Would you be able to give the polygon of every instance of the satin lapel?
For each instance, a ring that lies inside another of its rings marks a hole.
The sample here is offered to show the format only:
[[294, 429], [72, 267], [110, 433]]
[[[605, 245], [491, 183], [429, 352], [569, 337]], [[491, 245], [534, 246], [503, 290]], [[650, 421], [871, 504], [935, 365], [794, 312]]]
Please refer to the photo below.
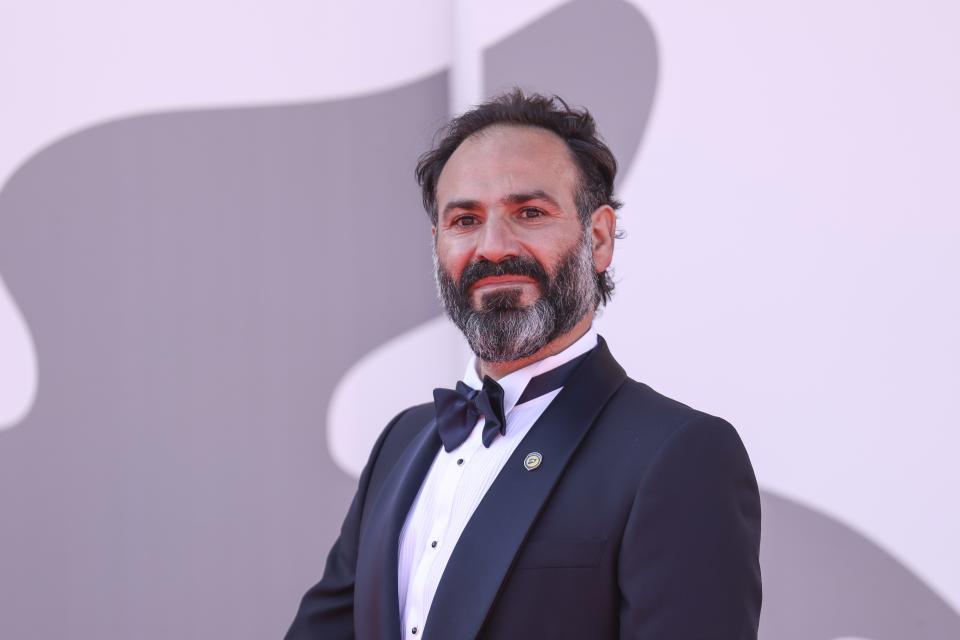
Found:
[[[601, 337], [597, 349], [578, 366], [562, 390], [523, 439], [480, 503], [456, 545], [438, 586], [424, 630], [427, 639], [473, 638], [477, 636], [520, 547], [572, 455], [607, 401], [625, 380], [625, 373], [609, 352]], [[532, 472], [524, 469], [524, 459], [532, 450], [542, 453], [542, 464]]]
[[360, 640], [375, 640], [400, 637], [400, 623], [398, 589], [398, 555], [399, 535], [409, 510], [423, 480], [441, 445], [434, 420], [432, 418], [405, 450], [384, 482], [381, 490], [369, 512], [360, 537], [355, 586], [355, 635]]

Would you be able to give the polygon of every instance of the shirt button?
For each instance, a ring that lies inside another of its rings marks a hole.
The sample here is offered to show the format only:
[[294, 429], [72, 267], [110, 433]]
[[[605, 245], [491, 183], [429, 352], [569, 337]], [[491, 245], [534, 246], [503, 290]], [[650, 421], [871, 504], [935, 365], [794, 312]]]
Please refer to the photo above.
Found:
[[462, 465], [464, 463], [464, 459], [462, 458], [461, 458], [457, 460], [457, 465]]
[[413, 628], [412, 626], [411, 633], [414, 635], [416, 635], [418, 631], [418, 629], [415, 625]]
[[435, 539], [434, 541], [431, 542], [431, 546], [432, 548], [436, 548], [438, 543]]

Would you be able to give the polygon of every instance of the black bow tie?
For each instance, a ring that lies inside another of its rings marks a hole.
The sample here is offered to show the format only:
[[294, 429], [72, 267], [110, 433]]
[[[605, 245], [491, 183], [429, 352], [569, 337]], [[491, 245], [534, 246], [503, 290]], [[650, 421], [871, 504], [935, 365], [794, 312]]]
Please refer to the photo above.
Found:
[[506, 426], [503, 405], [503, 388], [495, 381], [485, 375], [482, 388], [477, 391], [459, 380], [455, 390], [440, 388], [434, 389], [434, 397], [438, 430], [445, 449], [448, 452], [460, 446], [468, 437], [480, 416], [485, 418], [482, 438], [484, 446], [489, 447], [497, 433], [505, 434]]
[[[473, 389], [459, 380], [455, 390], [440, 388], [434, 389], [434, 401], [438, 432], [445, 450], [449, 452], [461, 445], [468, 437], [481, 416], [485, 418], [482, 436], [483, 445], [488, 448], [498, 434], [506, 435], [506, 421], [503, 404], [504, 391], [500, 385], [488, 376], [484, 376], [481, 390]], [[581, 355], [549, 371], [531, 378], [516, 404], [518, 405], [546, 394], [563, 386], [566, 380], [576, 367], [590, 352]]]

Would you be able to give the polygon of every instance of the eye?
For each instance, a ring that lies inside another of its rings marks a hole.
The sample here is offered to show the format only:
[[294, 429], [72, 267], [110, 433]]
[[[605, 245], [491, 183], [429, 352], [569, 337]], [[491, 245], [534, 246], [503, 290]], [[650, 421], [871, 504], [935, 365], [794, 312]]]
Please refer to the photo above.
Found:
[[456, 218], [453, 222], [453, 226], [473, 226], [477, 224], [477, 220], [476, 216], [470, 215], [464, 215]]
[[528, 219], [536, 218], [541, 217], [544, 213], [542, 210], [534, 207], [526, 207], [521, 210], [521, 217]]

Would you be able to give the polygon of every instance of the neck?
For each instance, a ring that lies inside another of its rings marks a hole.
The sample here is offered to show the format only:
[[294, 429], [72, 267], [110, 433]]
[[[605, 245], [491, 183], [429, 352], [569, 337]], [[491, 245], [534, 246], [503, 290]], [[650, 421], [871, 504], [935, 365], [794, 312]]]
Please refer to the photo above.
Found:
[[481, 379], [485, 376], [489, 376], [496, 381], [509, 374], [533, 363], [561, 352], [582, 337], [590, 328], [594, 314], [588, 312], [571, 330], [554, 339], [530, 356], [516, 360], [500, 362], [490, 362], [478, 359], [478, 372]]

